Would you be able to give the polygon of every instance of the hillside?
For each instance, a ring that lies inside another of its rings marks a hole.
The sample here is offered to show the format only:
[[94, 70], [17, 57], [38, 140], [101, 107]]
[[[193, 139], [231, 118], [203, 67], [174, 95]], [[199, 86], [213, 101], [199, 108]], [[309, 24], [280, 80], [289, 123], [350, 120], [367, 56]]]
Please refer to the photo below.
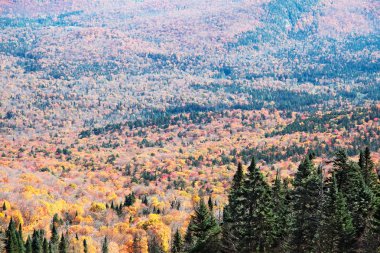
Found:
[[[231, 205], [231, 188], [238, 163], [248, 169], [254, 156], [260, 174], [271, 188], [278, 177], [289, 182], [289, 188], [297, 187], [291, 183], [305, 158], [310, 155], [316, 167], [323, 168], [325, 178], [331, 178], [337, 151], [345, 150], [348, 160], [359, 162], [359, 153], [367, 146], [371, 151], [372, 173], [380, 173], [380, 100], [379, 69], [380, 65], [379, 2], [374, 0], [310, 0], [162, 1], [148, 0], [118, 1], [98, 0], [0, 0], [0, 232], [22, 224], [21, 242], [26, 243], [28, 236], [42, 244], [52, 240], [53, 224], [59, 236], [64, 235], [75, 252], [84, 252], [83, 239], [87, 244], [87, 252], [105, 252], [102, 248], [107, 237], [110, 252], [170, 252], [176, 238], [184, 237], [201, 199], [212, 197], [212, 215], [222, 230], [225, 209]], [[356, 240], [363, 241], [364, 234], [358, 232]]]

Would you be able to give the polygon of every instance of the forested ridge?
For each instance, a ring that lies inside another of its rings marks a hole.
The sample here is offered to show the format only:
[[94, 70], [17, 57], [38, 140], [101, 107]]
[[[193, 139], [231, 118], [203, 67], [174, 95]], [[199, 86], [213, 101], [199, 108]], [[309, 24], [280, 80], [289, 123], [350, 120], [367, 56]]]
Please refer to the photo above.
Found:
[[377, 252], [379, 247], [379, 183], [376, 177], [380, 170], [380, 47], [378, 1], [374, 0], [161, 0], [60, 0], [0, 0], [0, 253], [83, 253], [172, 253], [326, 252]]
[[[256, 252], [380, 252], [380, 183], [369, 148], [360, 151], [358, 162], [351, 160], [343, 150], [337, 150], [329, 168], [315, 164], [315, 153], [309, 153], [300, 163], [294, 178], [281, 178], [279, 168], [273, 182], [269, 182], [253, 158], [247, 169], [239, 162], [228, 195], [228, 203], [223, 209], [222, 219], [216, 218], [213, 198], [202, 193], [194, 203], [194, 208], [186, 233], [182, 234], [179, 230], [172, 231], [171, 253], [190, 253], [213, 252], [217, 253]], [[22, 225], [11, 219], [6, 231], [0, 233], [0, 252], [14, 253], [89, 252], [88, 239], [69, 233], [62, 219], [57, 214], [52, 218], [51, 231], [36, 230], [30, 235], [23, 234]], [[132, 252], [165, 252], [158, 241], [142, 242], [142, 238], [137, 234], [133, 239]], [[132, 206], [135, 200], [134, 193], [125, 197], [124, 206]], [[101, 252], [109, 253], [107, 236], [103, 238]], [[107, 207], [118, 211], [118, 206], [113, 203]], [[1, 208], [3, 212], [8, 209], [5, 201]]]

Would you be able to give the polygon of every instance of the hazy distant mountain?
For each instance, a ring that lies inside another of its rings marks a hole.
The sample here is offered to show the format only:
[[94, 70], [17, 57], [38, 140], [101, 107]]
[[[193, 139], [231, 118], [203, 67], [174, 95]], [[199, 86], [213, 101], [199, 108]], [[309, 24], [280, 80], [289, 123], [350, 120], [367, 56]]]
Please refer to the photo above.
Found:
[[[378, 87], [379, 71], [379, 1], [317, 0], [198, 1], [110, 1], [106, 0], [36, 1], [3, 1], [1, 3], [2, 14], [0, 18], [0, 55], [2, 59], [3, 78], [9, 83], [14, 69], [22, 69], [24, 75], [16, 75], [20, 80], [37, 79], [41, 83], [63, 96], [65, 102], [71, 95], [81, 100], [86, 96], [90, 105], [95, 105], [104, 100], [104, 106], [118, 107], [104, 116], [108, 121], [130, 116], [134, 110], [159, 109], [195, 104], [202, 106], [237, 106], [250, 104], [261, 99], [246, 91], [254, 89], [276, 89], [326, 94], [335, 102], [345, 98], [353, 102], [362, 99], [377, 100], [380, 96]], [[18, 94], [38, 94], [39, 87], [29, 87], [16, 92]], [[90, 118], [95, 117], [93, 113], [83, 113]], [[265, 98], [263, 102], [271, 102], [272, 98]], [[47, 90], [43, 89], [41, 94], [46, 95]], [[65, 113], [73, 105], [67, 105]], [[103, 91], [104, 87], [108, 87], [109, 91]]]

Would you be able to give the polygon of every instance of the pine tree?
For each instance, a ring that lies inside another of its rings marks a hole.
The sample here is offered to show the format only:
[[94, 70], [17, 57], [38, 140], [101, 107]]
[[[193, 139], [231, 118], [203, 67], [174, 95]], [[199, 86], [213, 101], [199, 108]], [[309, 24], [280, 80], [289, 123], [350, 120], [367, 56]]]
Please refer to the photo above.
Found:
[[102, 253], [108, 253], [109, 252], [108, 247], [108, 241], [107, 237], [105, 237], [103, 242], [102, 245]]
[[221, 240], [220, 251], [223, 253], [238, 253], [240, 247], [239, 242], [240, 242], [239, 238], [238, 238], [235, 230], [236, 228], [234, 221], [231, 219], [231, 215], [229, 209], [230, 209], [228, 204], [224, 209], [223, 212], [223, 223], [221, 229]]
[[182, 250], [183, 243], [182, 241], [182, 237], [178, 229], [177, 229], [175, 234], [173, 238], [173, 244], [172, 242], [171, 252], [174, 253], [180, 253]]
[[234, 176], [231, 184], [231, 188], [228, 197], [229, 203], [224, 207], [223, 214], [222, 234], [221, 239], [221, 251], [227, 253], [233, 253], [238, 252], [241, 247], [244, 213], [246, 209], [244, 205], [243, 184], [245, 176], [243, 170], [242, 164], [239, 162], [237, 170]]
[[6, 211], [7, 209], [5, 202], [4, 202], [2, 207], [3, 211]]
[[[361, 243], [360, 243], [363, 249], [363, 252], [369, 252], [373, 251], [380, 252], [380, 197], [376, 196], [374, 200], [375, 204], [373, 209], [368, 216], [366, 224], [368, 224], [367, 225], [363, 234], [363, 238], [361, 239]], [[380, 183], [378, 183], [377, 187], [379, 187]]]
[[319, 219], [319, 206], [321, 190], [321, 179], [316, 170], [308, 155], [299, 166], [294, 179], [294, 189], [292, 195], [292, 216], [294, 217], [292, 222], [290, 246], [292, 252], [312, 252], [314, 238], [318, 227]]
[[212, 197], [210, 194], [208, 201], [208, 207], [211, 212], [213, 211], [213, 204]]
[[59, 253], [67, 253], [67, 247], [68, 249], [67, 241], [63, 234], [62, 233], [59, 245]]
[[86, 239], [83, 240], [84, 253], [88, 253], [88, 248]]
[[43, 253], [43, 246], [41, 240], [40, 231], [38, 231], [34, 230], [32, 237], [32, 247], [33, 253]]
[[360, 152], [359, 166], [361, 170], [364, 181], [366, 185], [370, 188], [373, 193], [380, 197], [380, 189], [377, 176], [374, 169], [374, 162], [372, 161], [371, 154], [369, 147], [365, 147], [367, 148], [365, 150]]
[[136, 199], [134, 192], [132, 192], [132, 193], [128, 195], [125, 197], [124, 206], [131, 206], [135, 203]]
[[274, 245], [275, 233], [273, 208], [270, 188], [256, 164], [254, 157], [248, 169], [248, 172], [244, 183], [243, 194], [245, 211], [243, 215], [243, 236], [242, 240], [243, 246], [240, 252], [260, 252], [267, 251]]
[[52, 245], [50, 240], [49, 245], [49, 253], [55, 253], [53, 250]]
[[54, 224], [58, 224], [56, 225], [60, 224], [60, 220], [58, 215], [56, 212], [53, 217], [52, 223]]
[[366, 185], [362, 174], [361, 169], [358, 164], [348, 160], [348, 158], [344, 151], [340, 151], [336, 153], [336, 157], [334, 163], [334, 170], [336, 174], [338, 189], [343, 195], [347, 202], [348, 209], [351, 213], [356, 233], [356, 238], [359, 239], [363, 234], [367, 225], [368, 221], [368, 215], [373, 208], [375, 203], [374, 204], [375, 197], [369, 186]]
[[242, 165], [239, 161], [237, 170], [233, 178], [232, 185], [232, 191], [236, 191], [236, 190], [240, 189], [241, 186], [243, 182], [244, 178], [244, 174], [242, 166]]
[[272, 193], [273, 205], [273, 209], [275, 220], [274, 226], [275, 228], [275, 237], [274, 248], [278, 251], [286, 251], [287, 247], [287, 243], [289, 238], [291, 223], [290, 200], [290, 192], [288, 188], [288, 181], [286, 180], [283, 182], [281, 181], [280, 170], [277, 170], [276, 177], [273, 186]]
[[194, 222], [193, 219], [190, 219], [189, 225], [188, 225], [184, 239], [186, 252], [190, 250], [193, 246], [194, 243], [193, 238], [193, 233], [191, 229], [191, 226], [192, 228]]
[[26, 248], [25, 252], [28, 253], [33, 253], [32, 245], [32, 241], [30, 237], [31, 236], [28, 236], [25, 246], [25, 250]]
[[335, 175], [333, 175], [326, 191], [322, 198], [322, 207], [321, 218], [317, 233], [315, 247], [315, 252], [350, 252], [353, 248], [355, 232], [351, 215], [348, 209], [346, 201], [342, 193], [339, 191]]
[[50, 252], [49, 245], [49, 244], [46, 238], [44, 238], [43, 243], [43, 253], [49, 253]]
[[58, 252], [59, 248], [59, 244], [60, 240], [56, 226], [54, 222], [52, 224], [52, 229], [51, 233], [52, 233], [51, 237], [50, 242], [51, 245], [50, 245], [53, 252]]
[[6, 232], [6, 249], [7, 253], [19, 253], [20, 251], [19, 246], [19, 242], [18, 233], [16, 229], [16, 226], [13, 220], [13, 218], [11, 218], [8, 228]]
[[220, 228], [215, 219], [213, 215], [209, 210], [204, 201], [202, 197], [200, 201], [195, 208], [195, 212], [191, 219], [188, 229], [191, 234], [191, 240], [193, 246], [190, 246], [189, 252], [195, 252], [199, 253], [206, 252], [217, 252], [218, 248], [218, 236], [220, 232]]
[[19, 224], [19, 229], [17, 235], [18, 243], [17, 241], [19, 250], [20, 253], [24, 253], [25, 252], [25, 248], [23, 238], [22, 226], [23, 225]]

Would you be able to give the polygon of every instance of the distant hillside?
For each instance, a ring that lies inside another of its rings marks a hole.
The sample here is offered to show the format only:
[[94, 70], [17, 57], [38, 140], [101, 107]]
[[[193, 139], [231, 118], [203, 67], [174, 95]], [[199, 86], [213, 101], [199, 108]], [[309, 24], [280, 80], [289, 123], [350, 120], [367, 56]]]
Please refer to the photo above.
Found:
[[[77, 127], [90, 124], [101, 126], [134, 118], [145, 111], [168, 110], [175, 108], [191, 108], [191, 104], [204, 108], [269, 108], [286, 109], [290, 102], [302, 96], [295, 110], [314, 110], [318, 107], [338, 106], [349, 103], [358, 104], [379, 100], [379, 47], [380, 43], [378, 15], [379, 5], [376, 1], [356, 1], [340, 0], [330, 1], [306, 0], [210, 1], [105, 1], [74, 0], [68, 1], [1, 1], [0, 27], [4, 31], [0, 34], [1, 80], [9, 86], [5, 93], [2, 108], [5, 112], [11, 111], [23, 126], [30, 124], [19, 115], [26, 112], [36, 118], [32, 122], [42, 122], [42, 117], [57, 119], [65, 115], [61, 120], [71, 119]], [[291, 97], [286, 103], [278, 100], [284, 94]]]

